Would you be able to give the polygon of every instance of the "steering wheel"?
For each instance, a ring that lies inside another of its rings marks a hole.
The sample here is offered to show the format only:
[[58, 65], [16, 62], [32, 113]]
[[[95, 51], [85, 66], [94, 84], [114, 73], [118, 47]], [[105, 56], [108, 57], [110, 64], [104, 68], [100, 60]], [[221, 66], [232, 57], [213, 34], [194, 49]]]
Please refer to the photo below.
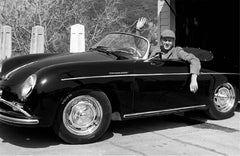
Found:
[[132, 47], [128, 47], [120, 49], [121, 50], [129, 52], [134, 55], [135, 53], [139, 56], [137, 57], [142, 57], [142, 55], [136, 48]]

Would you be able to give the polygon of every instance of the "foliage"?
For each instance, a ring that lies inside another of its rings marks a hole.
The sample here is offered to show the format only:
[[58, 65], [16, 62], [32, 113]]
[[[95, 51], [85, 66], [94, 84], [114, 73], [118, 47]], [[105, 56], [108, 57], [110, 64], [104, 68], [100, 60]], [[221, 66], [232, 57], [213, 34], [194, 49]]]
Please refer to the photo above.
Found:
[[118, 6], [122, 0], [10, 0], [0, 0], [0, 21], [2, 25], [8, 25], [12, 27], [13, 49], [13, 55], [28, 54], [30, 49], [30, 44], [32, 27], [39, 25], [44, 27], [45, 31], [45, 52], [69, 52], [70, 30], [70, 26], [76, 24], [81, 24], [85, 26], [86, 42], [86, 46], [89, 47], [96, 42], [106, 33], [110, 31], [114, 31], [123, 30], [127, 29], [127, 25], [123, 21], [125, 14], [125, 10], [119, 10]]
[[156, 18], [157, 16], [157, 0], [122, 0], [121, 7], [122, 8], [126, 8], [126, 15], [124, 19], [124, 22], [129, 25], [135, 22], [136, 20], [137, 19], [141, 17], [145, 17], [152, 20]]

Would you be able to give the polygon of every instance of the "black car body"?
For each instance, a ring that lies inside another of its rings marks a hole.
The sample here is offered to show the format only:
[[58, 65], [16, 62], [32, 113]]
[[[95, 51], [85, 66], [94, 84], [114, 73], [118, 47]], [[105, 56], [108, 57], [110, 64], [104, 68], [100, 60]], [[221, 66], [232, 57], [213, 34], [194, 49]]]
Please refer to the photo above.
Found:
[[[150, 47], [149, 41], [143, 37], [124, 33], [112, 33], [108, 35], [86, 52], [75, 54], [37, 54], [14, 57], [4, 61], [1, 66], [0, 95], [0, 121], [9, 124], [19, 126], [42, 127], [53, 127], [58, 136], [68, 143], [86, 143], [93, 142], [100, 138], [108, 128], [111, 120], [124, 120], [149, 116], [166, 114], [194, 110], [205, 110], [209, 116], [215, 119], [223, 119], [233, 116], [237, 102], [238, 94], [236, 89], [223, 74], [212, 71], [202, 68], [198, 80], [199, 90], [195, 94], [189, 91], [189, 86], [190, 80], [189, 65], [187, 62], [172, 60], [162, 60], [158, 58], [148, 58]], [[204, 56], [198, 55], [202, 61], [207, 61], [212, 54], [208, 53]]]

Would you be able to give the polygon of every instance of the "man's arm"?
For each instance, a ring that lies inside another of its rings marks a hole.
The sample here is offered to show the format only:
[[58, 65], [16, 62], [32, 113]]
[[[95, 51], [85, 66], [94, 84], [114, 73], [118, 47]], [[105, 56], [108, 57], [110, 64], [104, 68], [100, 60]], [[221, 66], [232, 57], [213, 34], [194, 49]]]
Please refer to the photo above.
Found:
[[198, 89], [198, 87], [197, 78], [200, 72], [201, 66], [200, 60], [194, 55], [190, 53], [185, 52], [182, 48], [178, 51], [178, 54], [177, 54], [179, 58], [186, 61], [190, 63], [190, 70], [191, 76], [190, 91], [195, 93]]
[[176, 48], [178, 48], [177, 53], [178, 58], [182, 60], [186, 61], [190, 63], [190, 73], [193, 74], [199, 75], [201, 67], [201, 64], [199, 59], [194, 55], [190, 53], [185, 52], [182, 48], [178, 47]]

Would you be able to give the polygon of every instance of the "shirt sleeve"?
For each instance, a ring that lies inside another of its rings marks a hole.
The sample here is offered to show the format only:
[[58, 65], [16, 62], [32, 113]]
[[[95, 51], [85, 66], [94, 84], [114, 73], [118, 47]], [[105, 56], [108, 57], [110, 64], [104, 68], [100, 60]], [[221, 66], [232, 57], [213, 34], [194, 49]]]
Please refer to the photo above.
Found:
[[182, 48], [178, 47], [177, 50], [177, 55], [179, 59], [186, 61], [190, 63], [190, 72], [191, 74], [195, 74], [199, 75], [201, 67], [201, 64], [199, 59], [194, 55], [190, 53], [185, 52]]

